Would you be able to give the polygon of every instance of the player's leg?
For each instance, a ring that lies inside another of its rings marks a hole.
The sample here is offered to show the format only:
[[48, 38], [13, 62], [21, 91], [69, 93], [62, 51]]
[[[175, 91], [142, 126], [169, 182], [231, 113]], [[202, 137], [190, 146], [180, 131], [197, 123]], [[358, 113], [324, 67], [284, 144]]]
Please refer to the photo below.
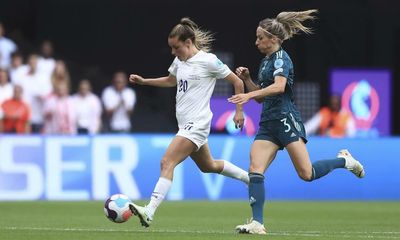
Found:
[[255, 140], [252, 145], [251, 149], [250, 158], [251, 159], [249, 171], [250, 184], [249, 185], [249, 199], [252, 210], [252, 221], [246, 224], [236, 226], [236, 230], [240, 233], [261, 234], [265, 234], [266, 232], [263, 223], [263, 211], [265, 199], [264, 173], [269, 166], [275, 158], [276, 154], [279, 149], [279, 146], [273, 142], [266, 140]]
[[205, 173], [217, 173], [233, 178], [240, 180], [248, 184], [249, 182], [249, 177], [247, 172], [226, 160], [214, 160], [210, 152], [209, 148], [208, 143], [205, 143], [199, 150], [194, 152], [190, 155], [200, 170]]
[[[289, 143], [286, 147], [293, 164], [299, 177], [306, 181], [310, 181], [314, 180], [317, 175], [314, 174], [315, 170], [318, 174], [318, 178], [323, 173], [327, 174], [329, 170], [328, 168], [324, 168], [319, 164], [316, 165], [316, 169], [314, 169], [311, 163], [307, 149], [305, 144], [302, 138], [298, 138], [298, 140], [294, 142]], [[339, 165], [344, 164], [343, 160]]]
[[364, 172], [362, 165], [352, 157], [347, 150], [341, 150], [335, 159], [321, 160], [311, 163], [309, 155], [306, 146], [307, 141], [305, 137], [306, 136], [304, 126], [302, 122], [295, 119], [291, 113], [288, 117], [281, 120], [283, 127], [279, 130], [278, 135], [279, 140], [286, 148], [289, 154], [297, 172], [300, 178], [306, 181], [313, 181], [326, 175], [336, 168], [345, 168], [351, 171], [359, 177], [362, 177]]
[[315, 162], [311, 164], [308, 152], [305, 144], [302, 138], [299, 138], [299, 140], [291, 143], [286, 146], [288, 152], [298, 174], [300, 178], [306, 181], [312, 181], [320, 178], [326, 175], [335, 169], [340, 168], [344, 168], [348, 169], [352, 172], [359, 177], [364, 177], [364, 171], [362, 165], [357, 161], [350, 155], [347, 150], [343, 150], [338, 154], [337, 158], [325, 160], [320, 160]]
[[134, 214], [138, 216], [143, 226], [148, 227], [152, 221], [154, 213], [163, 200], [167, 194], [172, 184], [173, 174], [174, 168], [180, 163], [188, 157], [197, 147], [195, 144], [186, 138], [181, 136], [176, 136], [172, 141], [168, 147], [162, 159], [161, 164], [161, 172], [160, 177], [154, 189], [149, 203], [146, 207], [142, 207], [135, 204], [131, 204], [131, 209]]
[[172, 183], [173, 175], [174, 170], [176, 166], [184, 160], [197, 148], [195, 144], [191, 141], [184, 137], [180, 136], [176, 136], [172, 141], [168, 147], [161, 161], [161, 170], [160, 177], [156, 185], [152, 194], [150, 202], [148, 205], [149, 211], [150, 209], [150, 214], [154, 214], [155, 211], [160, 204], [163, 200], [168, 192]]

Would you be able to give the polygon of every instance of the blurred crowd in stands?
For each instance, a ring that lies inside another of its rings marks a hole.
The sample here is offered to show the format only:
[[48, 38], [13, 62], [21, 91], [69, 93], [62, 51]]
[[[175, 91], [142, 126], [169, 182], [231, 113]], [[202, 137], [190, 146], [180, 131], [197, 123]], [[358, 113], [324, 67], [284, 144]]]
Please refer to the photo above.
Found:
[[[23, 134], [27, 133], [42, 134], [83, 134], [110, 133], [122, 133], [131, 131], [131, 118], [136, 102], [136, 95], [133, 89], [128, 87], [128, 77], [126, 73], [121, 71], [116, 71], [113, 75], [110, 85], [101, 91], [101, 96], [97, 96], [92, 90], [91, 82], [94, 79], [74, 79], [74, 83], [78, 83], [76, 89], [72, 89], [72, 82], [66, 62], [61, 59], [55, 59], [53, 43], [45, 39], [38, 47], [37, 51], [24, 55], [15, 43], [5, 35], [5, 27], [0, 21], [0, 133], [12, 133]], [[308, 135], [318, 135], [332, 137], [350, 137], [355, 135], [355, 126], [350, 114], [340, 108], [340, 96], [331, 96], [329, 106], [324, 107], [305, 123], [306, 130]]]
[[80, 79], [77, 89], [71, 89], [71, 81], [67, 64], [61, 59], [55, 59], [53, 45], [51, 41], [46, 40], [41, 43], [37, 52], [30, 53], [26, 56], [20, 52], [17, 45], [5, 35], [5, 27], [0, 21], [0, 133], [72, 134], [95, 134], [101, 132], [130, 132], [131, 126], [131, 117], [136, 101], [136, 94], [132, 89], [127, 87], [128, 77], [126, 73], [121, 71], [115, 72], [110, 85], [103, 90], [100, 97], [93, 93], [90, 79]]

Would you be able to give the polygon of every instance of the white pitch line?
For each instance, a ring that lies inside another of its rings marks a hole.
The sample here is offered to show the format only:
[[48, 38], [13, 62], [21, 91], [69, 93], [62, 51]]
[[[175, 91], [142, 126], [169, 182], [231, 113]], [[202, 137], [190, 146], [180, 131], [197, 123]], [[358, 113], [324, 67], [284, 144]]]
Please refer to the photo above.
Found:
[[[306, 233], [327, 233], [325, 234], [333, 233], [350, 234], [350, 233], [365, 234], [399, 234], [400, 236], [400, 231], [374, 231], [370, 232], [354, 231], [341, 231], [337, 232], [321, 231], [293, 231], [291, 232], [301, 233], [305, 232]], [[284, 230], [283, 232], [285, 232]]]
[[92, 228], [61, 228], [39, 227], [0, 227], [0, 229], [7, 230], [23, 230], [44, 231], [64, 231], [69, 232], [67, 231], [86, 232], [144, 232], [165, 233], [207, 233], [211, 234], [215, 233], [220, 234], [225, 234], [230, 233], [232, 232], [216, 231], [206, 231], [184, 230], [175, 230], [159, 229], [161, 230], [155, 229], [145, 229], [141, 230], [131, 229], [114, 229]]
[[[353, 239], [355, 238], [388, 239], [400, 239], [400, 232], [390, 231], [376, 232], [378, 231], [368, 232], [347, 232], [343, 231], [339, 232], [319, 231], [274, 231], [272, 232], [268, 232], [267, 235], [280, 236], [288, 236], [311, 237], [317, 238], [320, 237], [327, 237], [334, 236], [342, 238], [349, 238]], [[68, 232], [133, 232], [167, 233], [181, 233], [204, 234], [234, 234], [234, 231], [207, 231], [185, 230], [150, 229], [137, 230], [131, 229], [116, 229], [94, 228], [62, 228], [40, 227], [11, 227], [0, 227], [0, 230], [12, 230], [35, 231], [45, 231]], [[399, 236], [392, 236], [397, 235]]]

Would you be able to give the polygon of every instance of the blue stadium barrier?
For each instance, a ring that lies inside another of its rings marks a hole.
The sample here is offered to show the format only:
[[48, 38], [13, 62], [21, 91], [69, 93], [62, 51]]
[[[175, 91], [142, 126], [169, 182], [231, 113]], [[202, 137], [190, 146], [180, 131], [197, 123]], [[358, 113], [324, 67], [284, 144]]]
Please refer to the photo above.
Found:
[[[0, 200], [103, 200], [113, 193], [125, 193], [133, 199], [148, 199], [159, 176], [159, 162], [173, 135], [155, 134], [134, 134], [128, 135], [67, 136], [28, 136], [0, 135]], [[340, 149], [347, 148], [362, 162], [366, 170], [366, 176], [363, 180], [357, 178], [346, 170], [340, 169], [323, 178], [311, 183], [302, 181], [297, 175], [286, 151], [281, 151], [266, 174], [266, 193], [268, 199], [283, 200], [400, 200], [400, 160], [400, 138], [340, 139], [317, 138], [309, 138], [308, 148], [312, 161], [335, 157]], [[215, 174], [206, 174], [200, 173], [193, 161], [189, 159], [176, 168], [174, 175], [174, 182], [168, 196], [169, 200], [196, 199], [208, 199], [212, 200], [229, 199], [247, 199], [247, 188], [243, 183]], [[253, 138], [242, 136], [214, 135], [209, 138], [209, 144], [214, 157], [228, 160], [244, 169], [248, 168], [249, 151]]]

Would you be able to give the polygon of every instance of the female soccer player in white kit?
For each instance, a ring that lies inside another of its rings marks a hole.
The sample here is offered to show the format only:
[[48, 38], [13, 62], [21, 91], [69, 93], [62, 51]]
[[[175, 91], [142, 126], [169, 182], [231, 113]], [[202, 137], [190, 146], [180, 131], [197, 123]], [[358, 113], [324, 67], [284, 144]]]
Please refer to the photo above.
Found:
[[[213, 39], [210, 33], [199, 29], [197, 25], [188, 18], [183, 18], [171, 31], [168, 38], [168, 43], [173, 53], [176, 57], [168, 70], [170, 75], [158, 78], [145, 78], [134, 74], [130, 74], [130, 81], [136, 84], [163, 87], [177, 87], [176, 100], [176, 114], [179, 130], [167, 149], [161, 161], [161, 170], [160, 177], [154, 189], [149, 204], [144, 207], [132, 204], [131, 209], [134, 214], [138, 216], [143, 226], [148, 227], [153, 219], [154, 213], [168, 192], [172, 183], [174, 168], [189, 156], [192, 158], [202, 172], [218, 173], [227, 176], [238, 179], [248, 184], [249, 180], [247, 172], [227, 161], [221, 160], [214, 160], [210, 153], [207, 141], [210, 130], [212, 115], [210, 108], [210, 99], [217, 79], [224, 79], [232, 83], [236, 94], [244, 92], [244, 86], [241, 80], [224, 64], [213, 54], [207, 52]], [[241, 104], [236, 106], [234, 121], [237, 128], [243, 128], [244, 118]]]

